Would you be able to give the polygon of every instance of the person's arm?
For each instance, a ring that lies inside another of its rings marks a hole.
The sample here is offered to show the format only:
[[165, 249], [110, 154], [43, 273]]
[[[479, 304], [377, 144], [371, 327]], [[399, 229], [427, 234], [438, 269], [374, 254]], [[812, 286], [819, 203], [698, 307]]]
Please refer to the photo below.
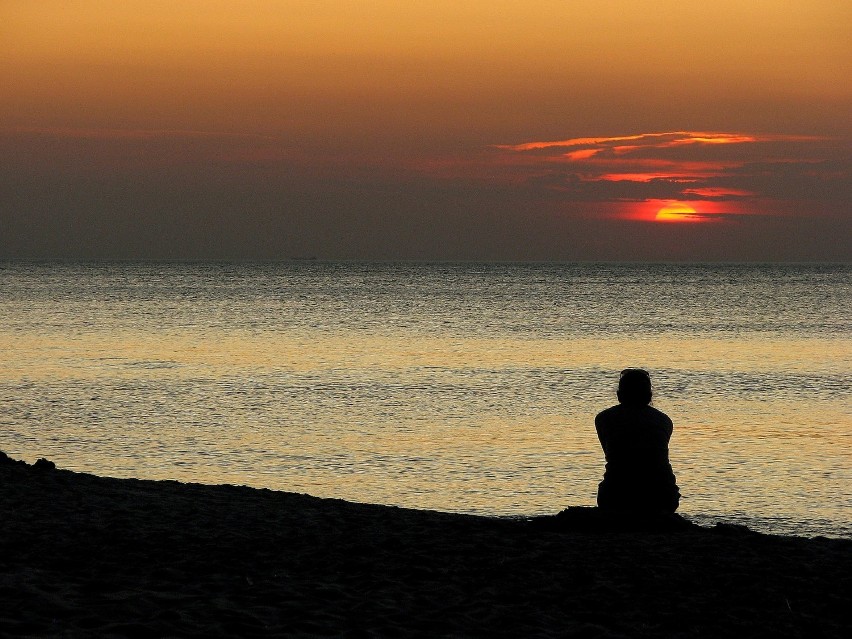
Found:
[[600, 412], [595, 419], [595, 426], [597, 435], [602, 448], [605, 454], [607, 453], [608, 431], [605, 421]]
[[667, 445], [673, 433], [673, 423], [671, 419], [667, 415], [663, 414], [665, 426], [666, 440]]

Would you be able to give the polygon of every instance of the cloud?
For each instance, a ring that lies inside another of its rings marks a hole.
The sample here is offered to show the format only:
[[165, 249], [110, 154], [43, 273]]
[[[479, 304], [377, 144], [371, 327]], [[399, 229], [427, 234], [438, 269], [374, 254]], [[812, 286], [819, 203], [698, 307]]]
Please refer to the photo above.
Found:
[[743, 198], [752, 197], [756, 193], [743, 189], [707, 186], [709, 187], [701, 187], [684, 189], [683, 192], [686, 195], [693, 195], [708, 199], [722, 199]]
[[[758, 202], [816, 199], [848, 201], [852, 165], [839, 151], [844, 146], [836, 140], [819, 136], [717, 131], [671, 131], [597, 137], [578, 137], [552, 141], [531, 141], [518, 144], [499, 144], [491, 146], [501, 154], [499, 164], [513, 166], [517, 175], [526, 176], [526, 184], [545, 183], [567, 200], [595, 202], [635, 202], [660, 201], [729, 202], [728, 213], [711, 215], [716, 219], [759, 213]], [[777, 210], [793, 208], [782, 203]], [[546, 180], [542, 180], [541, 171], [546, 171]]]
[[[511, 145], [492, 145], [496, 148], [518, 151], [525, 151], [554, 148], [589, 147], [602, 149], [609, 148], [621, 153], [650, 148], [662, 148], [689, 145], [715, 145], [778, 141], [804, 141], [824, 139], [816, 136], [754, 134], [722, 132], [688, 131], [646, 133], [623, 136], [570, 138], [558, 141], [537, 141]], [[613, 143], [631, 141], [636, 143], [629, 145], [618, 145]]]
[[567, 153], [562, 156], [570, 160], [582, 160], [587, 159], [594, 156], [602, 151], [602, 149], [589, 148], [591, 149], [583, 149]]

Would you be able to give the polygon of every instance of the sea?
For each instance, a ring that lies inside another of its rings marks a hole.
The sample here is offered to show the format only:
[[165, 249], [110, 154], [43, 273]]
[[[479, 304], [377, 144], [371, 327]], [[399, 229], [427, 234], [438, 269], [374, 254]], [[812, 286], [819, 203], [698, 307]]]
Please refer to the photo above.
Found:
[[273, 263], [0, 261], [0, 451], [30, 462], [44, 456], [63, 468], [106, 476], [252, 486], [362, 502], [508, 517], [553, 514], [568, 506], [593, 504], [605, 461], [593, 427], [595, 414], [613, 404], [620, 369], [645, 367], [653, 377], [655, 405], [675, 422], [669, 455], [683, 496], [679, 513], [703, 526], [726, 521], [767, 533], [852, 538], [852, 410], [852, 264], [363, 263], [305, 260]]

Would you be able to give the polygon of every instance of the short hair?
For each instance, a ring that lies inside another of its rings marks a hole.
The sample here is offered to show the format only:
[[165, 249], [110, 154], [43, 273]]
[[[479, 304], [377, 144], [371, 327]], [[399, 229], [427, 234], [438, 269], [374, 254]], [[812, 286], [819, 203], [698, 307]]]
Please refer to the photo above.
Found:
[[621, 371], [618, 387], [617, 396], [621, 404], [645, 405], [650, 404], [653, 395], [650, 377], [649, 373], [645, 369], [629, 368]]

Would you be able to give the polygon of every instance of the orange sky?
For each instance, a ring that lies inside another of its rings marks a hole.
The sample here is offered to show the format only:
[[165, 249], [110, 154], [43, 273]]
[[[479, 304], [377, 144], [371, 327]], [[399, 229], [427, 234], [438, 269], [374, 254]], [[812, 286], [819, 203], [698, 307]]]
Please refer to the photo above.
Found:
[[[575, 1], [487, 2], [311, 1], [5, 0], [0, 7], [0, 155], [5, 166], [0, 187], [13, 191], [15, 207], [0, 204], [1, 256], [62, 252], [101, 255], [103, 246], [126, 246], [128, 254], [174, 255], [251, 254], [267, 257], [305, 251], [331, 257], [455, 257], [502, 258], [572, 259], [572, 253], [551, 242], [554, 231], [583, 241], [576, 259], [610, 258], [619, 252], [599, 246], [600, 225], [564, 221], [564, 215], [622, 219], [625, 202], [650, 200], [731, 201], [723, 213], [835, 216], [848, 225], [849, 193], [834, 187], [848, 181], [848, 142], [852, 134], [852, 49], [848, 36], [852, 5], [834, 0], [700, 1]], [[532, 214], [539, 230], [518, 250], [491, 229], [495, 215], [509, 228], [529, 228]], [[650, 148], [648, 134], [688, 132], [685, 148]], [[609, 139], [604, 153], [593, 144], [523, 149], [517, 145], [577, 139]], [[638, 190], [588, 188], [587, 182], [634, 183], [655, 185], [643, 198]], [[727, 238], [733, 260], [761, 233], [750, 221], [750, 241]], [[143, 219], [166, 230], [141, 242], [132, 231]], [[39, 239], [22, 237], [25, 213], [38, 219]], [[168, 239], [182, 228], [166, 211], [185, 220], [189, 245]], [[709, 255], [727, 255], [715, 239], [695, 241]], [[776, 198], [770, 173], [783, 162], [787, 165]], [[208, 230], [218, 225], [241, 239], [232, 245]], [[285, 228], [302, 230], [277, 244], [268, 235]], [[88, 233], [61, 241], [62, 232], [83, 226]], [[650, 238], [649, 256], [672, 240]], [[721, 134], [737, 149], [717, 152]], [[68, 207], [77, 207], [80, 224], [68, 223]], [[812, 239], [814, 259], [828, 239]], [[849, 255], [825, 246], [828, 256]], [[495, 204], [495, 188], [507, 190]], [[670, 188], [675, 180], [699, 179]], [[91, 174], [105, 185], [95, 189]]]

